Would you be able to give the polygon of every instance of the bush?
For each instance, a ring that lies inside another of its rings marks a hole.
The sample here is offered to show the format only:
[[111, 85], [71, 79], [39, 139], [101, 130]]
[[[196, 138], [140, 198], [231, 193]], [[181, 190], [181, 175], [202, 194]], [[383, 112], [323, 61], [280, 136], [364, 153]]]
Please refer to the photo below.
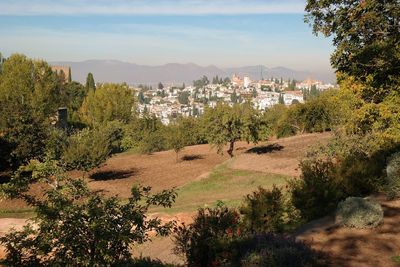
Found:
[[380, 204], [363, 198], [357, 197], [349, 197], [344, 201], [339, 204], [337, 209], [336, 218], [337, 222], [341, 225], [346, 227], [361, 228], [373, 228], [378, 226], [383, 220], [383, 212], [382, 208]]
[[199, 209], [193, 223], [187, 226], [184, 224], [175, 228], [175, 232], [174, 241], [175, 245], [174, 252], [178, 255], [185, 255], [188, 266], [193, 266], [206, 267], [211, 266], [219, 261], [223, 262], [222, 254], [227, 251], [227, 245], [232, 238], [239, 234], [238, 229], [239, 221], [240, 217], [237, 211], [223, 206], [219, 206], [216, 208]]
[[394, 154], [388, 159], [388, 163], [386, 169], [386, 175], [387, 173], [386, 180], [386, 190], [387, 194], [390, 199], [399, 198], [400, 196], [400, 152]]
[[243, 216], [243, 224], [246, 229], [251, 232], [282, 232], [289, 229], [290, 225], [295, 221], [291, 220], [295, 217], [295, 211], [280, 188], [279, 188], [274, 185], [272, 190], [267, 190], [261, 187], [256, 191], [251, 194], [247, 195], [244, 201], [244, 205], [240, 208], [240, 212]]
[[237, 240], [233, 242], [230, 248], [232, 252], [233, 257], [230, 261], [233, 266], [253, 267], [254, 266], [283, 267], [297, 267], [314, 266], [318, 265], [318, 256], [316, 252], [312, 250], [309, 246], [302, 242], [297, 241], [293, 238], [278, 234], [273, 234], [269, 233], [265, 234], [248, 236]]
[[294, 179], [289, 182], [291, 197], [293, 204], [301, 213], [301, 217], [307, 221], [315, 219], [326, 215], [335, 209], [340, 200], [343, 199], [344, 195], [340, 182], [335, 175], [334, 166], [333, 162], [318, 158], [310, 158], [302, 161], [300, 165], [302, 170], [302, 174], [300, 179]]

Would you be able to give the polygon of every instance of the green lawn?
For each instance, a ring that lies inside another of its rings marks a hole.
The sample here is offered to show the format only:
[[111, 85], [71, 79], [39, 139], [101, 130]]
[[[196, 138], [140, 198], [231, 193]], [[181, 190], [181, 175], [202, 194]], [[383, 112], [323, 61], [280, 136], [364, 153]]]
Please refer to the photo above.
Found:
[[218, 201], [222, 201], [228, 206], [235, 207], [240, 206], [244, 196], [254, 191], [260, 186], [267, 188], [271, 188], [273, 184], [280, 185], [284, 185], [289, 177], [283, 175], [269, 174], [259, 172], [243, 170], [236, 170], [229, 168], [229, 163], [224, 163], [224, 164], [217, 166], [207, 178], [197, 181], [192, 182], [182, 187], [177, 190], [178, 194], [176, 201], [171, 209], [152, 209], [151, 212], [164, 212], [170, 214], [182, 212], [191, 212], [200, 207], [211, 206], [211, 207], [215, 206]]

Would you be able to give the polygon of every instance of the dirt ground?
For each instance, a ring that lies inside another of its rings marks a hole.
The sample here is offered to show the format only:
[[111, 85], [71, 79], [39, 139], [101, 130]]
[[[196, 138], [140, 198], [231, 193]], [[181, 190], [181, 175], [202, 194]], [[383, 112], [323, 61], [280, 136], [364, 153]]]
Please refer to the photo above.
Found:
[[400, 200], [392, 201], [385, 200], [385, 196], [379, 196], [371, 197], [381, 203], [384, 210], [384, 219], [383, 224], [374, 229], [355, 229], [343, 228], [335, 225], [333, 216], [324, 218], [306, 225], [300, 231], [298, 235], [298, 239], [303, 240], [310, 244], [313, 248], [326, 254], [330, 266], [363, 267], [398, 267], [400, 264], [393, 261], [392, 257], [400, 255]]
[[[151, 155], [141, 155], [129, 153], [118, 154], [111, 158], [100, 168], [87, 175], [91, 190], [101, 191], [108, 195], [118, 195], [123, 198], [129, 197], [131, 186], [140, 184], [153, 187], [154, 192], [174, 187], [180, 187], [188, 183], [205, 178], [213, 170], [215, 166], [224, 162], [230, 158], [227, 154], [220, 155], [208, 145], [198, 145], [185, 148], [180, 154], [181, 161], [176, 162], [176, 157], [173, 151], [158, 152]], [[300, 159], [305, 153], [308, 147], [318, 142], [326, 142], [331, 136], [330, 132], [321, 134], [308, 134], [275, 140], [255, 145], [240, 142], [236, 143], [235, 158], [229, 161], [229, 167], [233, 169], [258, 171], [260, 172], [281, 174], [289, 176], [299, 176], [298, 164]], [[143, 246], [138, 250], [139, 255], [156, 257], [171, 262], [182, 262], [179, 258], [171, 254], [172, 242], [168, 239], [161, 239]], [[5, 218], [0, 220], [0, 234], [4, 234], [13, 224], [17, 229], [25, 223], [24, 219], [15, 219]], [[22, 208], [24, 203], [0, 200], [0, 208]], [[176, 219], [190, 223], [193, 213], [175, 214], [170, 217]], [[73, 172], [74, 176], [79, 174]]]

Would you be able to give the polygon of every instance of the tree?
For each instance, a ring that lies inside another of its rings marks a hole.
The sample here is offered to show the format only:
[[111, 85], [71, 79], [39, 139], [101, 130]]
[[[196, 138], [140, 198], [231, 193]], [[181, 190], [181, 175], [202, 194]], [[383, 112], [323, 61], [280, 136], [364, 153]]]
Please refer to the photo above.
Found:
[[13, 54], [4, 62], [0, 76], [0, 130], [5, 140], [11, 147], [11, 152], [9, 156], [10, 163], [13, 169], [33, 158], [42, 157], [50, 125], [50, 118], [55, 115], [57, 108], [61, 105], [63, 97], [62, 86], [57, 76], [46, 62], [42, 61], [34, 61], [23, 55], [17, 54]]
[[93, 75], [92, 73], [88, 73], [86, 80], [86, 89], [88, 92], [92, 90], [93, 91], [97, 90], [96, 89], [96, 86]]
[[160, 82], [158, 84], [158, 89], [160, 90], [164, 89], [164, 85]]
[[181, 92], [178, 97], [178, 100], [180, 104], [185, 104], [185, 105], [189, 104], [189, 94], [190, 96], [189, 92], [185, 91], [183, 92]]
[[143, 104], [145, 102], [145, 98], [143, 93], [141, 90], [138, 95], [138, 100], [140, 104]]
[[90, 90], [84, 101], [80, 110], [80, 114], [82, 121], [90, 125], [100, 124], [109, 121], [118, 120], [126, 123], [131, 119], [134, 102], [134, 97], [132, 92], [126, 84], [103, 84], [95, 90]]
[[257, 143], [261, 138], [261, 132], [263, 129], [263, 125], [258, 112], [251, 107], [249, 103], [242, 105], [237, 104], [232, 107], [223, 103], [218, 103], [216, 107], [212, 109], [210, 108], [206, 109], [203, 119], [207, 139], [209, 143], [216, 147], [219, 153], [221, 153], [224, 145], [229, 144], [229, 148], [227, 152], [232, 158], [233, 156], [234, 145], [236, 141], [243, 140], [250, 142]]
[[[130, 199], [123, 203], [116, 197], [106, 197], [100, 193], [90, 191], [87, 185], [82, 179], [70, 178], [56, 161], [49, 160], [44, 162], [32, 162], [27, 166], [22, 168], [15, 174], [10, 182], [2, 186], [2, 191], [12, 199], [21, 199], [35, 208], [35, 217], [20, 231], [13, 230], [0, 239], [7, 252], [5, 263], [11, 266], [103, 266], [125, 265], [132, 259], [131, 246], [148, 241], [150, 231], [165, 237], [171, 232], [172, 222], [163, 224], [159, 218], [148, 218], [146, 214], [151, 206], [171, 207], [177, 194], [171, 190], [165, 190], [153, 196], [150, 192], [151, 187], [132, 187]], [[36, 197], [29, 194], [30, 184], [35, 181], [45, 184], [43, 196]]]
[[339, 72], [347, 74], [354, 77], [359, 81], [368, 85], [361, 95], [366, 102], [372, 102], [377, 103], [381, 102], [384, 97], [389, 94], [392, 88], [398, 88], [400, 83], [400, 68], [398, 63], [400, 60], [400, 2], [396, 0], [381, 1], [379, 0], [358, 0], [340, 1], [332, 0], [322, 1], [308, 0], [305, 9], [307, 13], [305, 19], [313, 28], [315, 34], [321, 33], [326, 36], [333, 36], [333, 43], [336, 48], [331, 57], [332, 66]]
[[71, 83], [72, 81], [72, 76], [71, 69], [69, 66], [68, 77], [68, 83]]
[[278, 104], [283, 104], [284, 106], [285, 103], [283, 94], [279, 94]]
[[178, 162], [179, 158], [179, 153], [186, 145], [186, 137], [181, 126], [179, 125], [172, 125], [168, 127], [167, 136], [167, 142], [168, 146], [174, 150], [176, 154], [176, 162]]

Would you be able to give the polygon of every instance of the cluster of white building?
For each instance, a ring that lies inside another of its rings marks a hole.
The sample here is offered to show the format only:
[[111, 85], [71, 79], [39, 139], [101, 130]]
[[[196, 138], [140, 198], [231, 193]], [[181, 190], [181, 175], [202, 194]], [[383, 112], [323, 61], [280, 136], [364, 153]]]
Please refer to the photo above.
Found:
[[[151, 114], [161, 119], [164, 124], [168, 124], [175, 118], [179, 116], [192, 116], [196, 117], [202, 115], [206, 106], [213, 107], [219, 102], [224, 102], [230, 105], [247, 101], [251, 101], [255, 108], [263, 111], [277, 104], [291, 105], [295, 103], [304, 103], [303, 91], [309, 90], [313, 87], [320, 91], [326, 90], [335, 87], [331, 84], [325, 84], [319, 81], [311, 80], [307, 80], [295, 83], [294, 90], [288, 90], [289, 86], [293, 87], [293, 82], [289, 85], [289, 81], [285, 81], [273, 79], [267, 80], [253, 81], [247, 76], [241, 78], [234, 74], [229, 84], [208, 84], [201, 88], [193, 86], [188, 86], [184, 88], [172, 87], [168, 87], [161, 89], [154, 89], [143, 92], [146, 102], [138, 104], [138, 112], [141, 114]], [[187, 97], [183, 103], [179, 101], [179, 96], [184, 93]], [[140, 89], [135, 89], [138, 93]]]

